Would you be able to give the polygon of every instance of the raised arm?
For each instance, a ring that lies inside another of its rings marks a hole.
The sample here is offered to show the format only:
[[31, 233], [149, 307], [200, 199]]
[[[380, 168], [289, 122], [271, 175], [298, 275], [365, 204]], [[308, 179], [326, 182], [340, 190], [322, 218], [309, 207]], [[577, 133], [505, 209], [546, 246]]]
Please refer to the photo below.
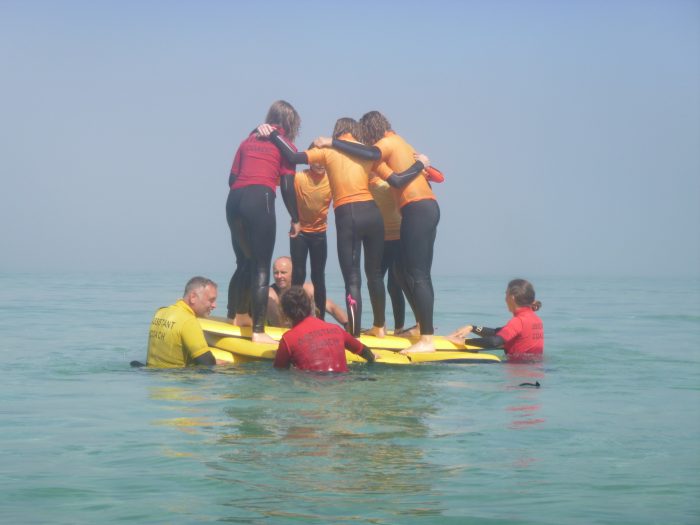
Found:
[[[381, 150], [375, 146], [368, 146], [364, 144], [333, 138], [331, 144], [332, 147], [346, 154], [366, 160], [370, 160], [377, 161], [381, 159]], [[323, 147], [321, 146], [315, 142], [316, 147]]]
[[296, 152], [293, 147], [284, 140], [277, 130], [268, 124], [263, 124], [257, 127], [257, 133], [261, 136], [268, 137], [273, 144], [278, 148], [287, 162], [293, 165], [298, 164], [308, 164], [308, 158], [305, 152]]

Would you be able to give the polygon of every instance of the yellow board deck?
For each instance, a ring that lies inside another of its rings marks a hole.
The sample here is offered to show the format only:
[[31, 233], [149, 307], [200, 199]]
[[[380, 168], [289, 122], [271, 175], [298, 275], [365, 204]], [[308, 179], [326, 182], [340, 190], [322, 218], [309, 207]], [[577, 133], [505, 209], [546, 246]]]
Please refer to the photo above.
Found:
[[[234, 326], [221, 317], [199, 318], [200, 324], [205, 333], [214, 335], [250, 338], [252, 334], [252, 328]], [[362, 334], [359, 339], [365, 345], [374, 350], [387, 350], [398, 351], [407, 348], [418, 341], [419, 337], [401, 337], [390, 335], [381, 338]], [[462, 345], [457, 345], [443, 336], [435, 335], [434, 340], [437, 351], [476, 351], [478, 348]], [[287, 328], [266, 326], [265, 333], [278, 341]]]
[[[214, 319], [199, 319], [210, 346], [215, 350], [215, 357], [220, 360], [235, 363], [257, 360], [274, 360], [277, 348], [276, 344], [253, 343], [250, 339], [252, 332], [250, 327], [239, 327]], [[500, 362], [499, 357], [492, 354], [471, 352], [464, 348], [457, 350], [455, 345], [447, 341], [454, 349], [443, 348], [435, 352], [400, 355], [398, 351], [409, 346], [412, 341], [408, 338], [389, 336], [381, 338], [362, 335], [359, 339], [377, 355], [377, 363], [405, 365], [409, 364], [433, 362], [468, 363], [475, 364]], [[286, 328], [266, 327], [265, 332], [276, 340], [280, 339]], [[361, 363], [366, 361], [358, 355], [346, 351], [347, 363]]]

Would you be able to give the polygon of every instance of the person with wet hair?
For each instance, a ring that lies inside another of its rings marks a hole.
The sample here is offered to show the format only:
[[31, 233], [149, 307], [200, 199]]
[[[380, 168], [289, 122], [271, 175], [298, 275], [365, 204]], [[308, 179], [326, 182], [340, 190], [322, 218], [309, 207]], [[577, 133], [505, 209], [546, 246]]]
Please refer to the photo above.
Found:
[[374, 362], [375, 357], [372, 351], [340, 326], [326, 322], [312, 315], [312, 302], [307, 292], [300, 286], [292, 286], [282, 294], [281, 303], [284, 315], [292, 321], [292, 328], [283, 334], [278, 347], [274, 362], [275, 368], [287, 368], [294, 367], [300, 370], [323, 372], [344, 372], [348, 371], [345, 349], [361, 356], [369, 363]]
[[[506, 325], [500, 328], [489, 328], [481, 326], [467, 325], [457, 330], [447, 337], [456, 344], [463, 344], [485, 349], [492, 349], [503, 348], [510, 362], [528, 362], [542, 360], [544, 345], [544, 332], [542, 319], [535, 313], [541, 308], [542, 303], [535, 299], [535, 291], [533, 285], [525, 279], [514, 279], [508, 283], [505, 298], [507, 308], [513, 315]], [[479, 337], [465, 339], [470, 332]]]
[[[236, 261], [236, 269], [230, 281], [228, 293], [228, 317], [234, 325], [244, 326], [252, 324], [252, 338], [253, 342], [276, 343], [264, 330], [266, 318], [271, 261], [275, 243], [276, 229], [275, 205], [276, 187], [279, 182], [284, 202], [292, 221], [290, 237], [298, 235], [300, 229], [294, 185], [295, 168], [280, 154], [280, 150], [254, 130], [240, 145], [235, 156], [229, 178], [230, 189], [226, 207], [226, 214]], [[280, 100], [273, 103], [267, 114], [266, 123], [289, 142], [291, 148], [300, 126], [300, 117], [292, 105], [285, 101]]]

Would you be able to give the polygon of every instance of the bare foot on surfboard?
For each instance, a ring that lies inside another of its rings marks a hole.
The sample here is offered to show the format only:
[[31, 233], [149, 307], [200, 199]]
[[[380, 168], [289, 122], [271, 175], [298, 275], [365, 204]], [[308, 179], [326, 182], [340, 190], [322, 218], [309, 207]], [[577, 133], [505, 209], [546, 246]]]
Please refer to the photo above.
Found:
[[265, 333], [263, 332], [257, 333], [259, 332], [254, 332], [251, 338], [252, 342], [258, 343], [273, 344], [278, 344], [278, 341], [277, 341]]
[[373, 326], [373, 327], [363, 332], [364, 335], [373, 336], [381, 338], [385, 337], [386, 333], [385, 327], [379, 327]]
[[400, 350], [400, 354], [405, 355], [413, 353], [427, 353], [436, 351], [432, 335], [422, 335], [419, 340], [414, 344], [407, 348], [401, 351]]

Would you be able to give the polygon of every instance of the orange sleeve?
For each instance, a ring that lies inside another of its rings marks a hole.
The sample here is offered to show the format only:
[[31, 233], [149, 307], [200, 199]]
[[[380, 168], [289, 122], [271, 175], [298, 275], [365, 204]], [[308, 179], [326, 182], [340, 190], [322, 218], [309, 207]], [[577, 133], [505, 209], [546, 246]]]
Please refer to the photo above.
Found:
[[326, 158], [325, 153], [322, 148], [313, 148], [306, 151], [307, 156], [308, 160], [308, 164], [315, 163], [322, 164], [325, 166], [326, 162]]
[[381, 162], [374, 170], [374, 171], [381, 179], [386, 180], [393, 172], [389, 166], [385, 162]]

